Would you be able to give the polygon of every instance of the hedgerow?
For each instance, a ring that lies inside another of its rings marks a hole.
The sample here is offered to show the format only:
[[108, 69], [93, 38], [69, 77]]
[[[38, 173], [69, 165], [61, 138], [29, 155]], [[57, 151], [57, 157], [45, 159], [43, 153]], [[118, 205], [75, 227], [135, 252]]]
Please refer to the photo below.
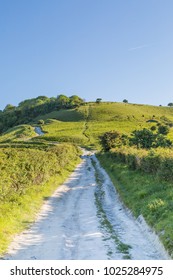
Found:
[[148, 150], [142, 149], [138, 149], [131, 147], [122, 147], [120, 148], [116, 148], [111, 150], [110, 153], [111, 157], [120, 162], [127, 164], [130, 169], [135, 170], [140, 170], [146, 173], [154, 174], [155, 175], [159, 178], [167, 181], [171, 181], [173, 178], [173, 153], [172, 149], [158, 148], [159, 149]]
[[9, 200], [13, 200], [17, 196], [24, 194], [27, 188], [32, 185], [40, 185], [44, 182], [48, 181], [51, 176], [55, 176], [61, 173], [62, 169], [73, 161], [78, 157], [79, 151], [77, 147], [73, 145], [67, 144], [60, 144], [60, 145], [49, 147], [44, 150], [33, 149], [27, 148], [4, 148], [0, 149], [0, 203]]

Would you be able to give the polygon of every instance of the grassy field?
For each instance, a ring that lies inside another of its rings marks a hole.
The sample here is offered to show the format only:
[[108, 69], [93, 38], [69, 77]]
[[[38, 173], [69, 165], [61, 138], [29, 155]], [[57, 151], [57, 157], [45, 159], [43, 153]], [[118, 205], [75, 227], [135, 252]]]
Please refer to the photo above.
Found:
[[[73, 142], [86, 147], [95, 148], [100, 149], [99, 138], [105, 131], [115, 130], [130, 135], [131, 132], [136, 129], [149, 128], [157, 123], [173, 125], [173, 108], [168, 107], [143, 105], [116, 103], [103, 103], [99, 104], [93, 103], [87, 103], [87, 104], [76, 109], [55, 111], [49, 114], [43, 116], [39, 116], [36, 120], [42, 119], [46, 122], [42, 127], [46, 134], [40, 138], [50, 141], [67, 142]], [[173, 129], [170, 130], [168, 137], [173, 140]]]
[[[39, 119], [44, 120], [45, 124], [41, 126], [46, 135], [39, 136], [39, 140], [53, 141], [58, 142], [72, 142], [82, 146], [100, 149], [99, 137], [104, 133], [111, 130], [115, 130], [130, 135], [131, 132], [136, 129], [149, 128], [158, 123], [165, 124], [169, 124], [169, 126], [173, 126], [173, 108], [167, 107], [131, 104], [117, 103], [103, 103], [99, 104], [93, 103], [88, 103], [75, 109], [54, 111], [48, 114], [37, 117], [32, 126], [36, 126]], [[35, 136], [34, 128], [29, 125], [21, 125], [9, 130], [0, 137], [0, 142], [23, 141]], [[167, 138], [173, 139], [173, 128], [171, 128]]]

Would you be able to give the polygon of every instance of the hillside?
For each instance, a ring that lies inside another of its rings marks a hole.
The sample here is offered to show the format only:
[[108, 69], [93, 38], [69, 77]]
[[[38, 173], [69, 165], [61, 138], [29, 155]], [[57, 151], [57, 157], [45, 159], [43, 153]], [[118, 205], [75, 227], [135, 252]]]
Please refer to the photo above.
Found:
[[60, 141], [74, 142], [78, 144], [95, 148], [100, 146], [99, 143], [99, 137], [107, 131], [115, 130], [128, 135], [134, 130], [145, 128], [149, 128], [154, 125], [163, 124], [167, 125], [171, 128], [169, 133], [167, 138], [173, 139], [173, 130], [171, 127], [173, 126], [173, 109], [168, 107], [159, 107], [155, 106], [131, 104], [117, 103], [103, 103], [99, 104], [93, 103], [88, 103], [75, 109], [54, 111], [48, 114], [38, 116], [35, 121], [42, 119], [45, 123], [42, 127], [46, 134], [41, 139], [62, 142]]
[[[92, 102], [81, 104], [72, 105], [72, 109], [70, 105], [63, 105], [61, 100], [63, 96], [60, 96], [61, 103], [55, 99], [53, 108], [52, 104], [53, 100], [51, 99], [40, 97], [26, 101], [20, 103], [17, 109], [5, 109], [5, 112], [0, 114], [0, 122], [2, 122], [6, 115], [11, 120], [11, 114], [18, 114], [20, 110], [22, 117], [19, 121], [36, 127], [40, 122], [45, 133], [40, 139], [62, 142], [73, 142], [83, 146], [95, 147], [99, 148], [99, 136], [108, 131], [115, 130], [128, 135], [133, 131], [144, 128], [144, 127], [149, 128], [154, 125], [163, 124], [167, 125], [171, 128], [168, 135], [168, 138], [173, 139], [173, 109], [170, 107], [154, 106], [134, 104], [128, 104], [113, 102], [104, 102], [99, 104]], [[25, 128], [25, 132], [19, 131], [19, 130], [24, 129], [24, 126], [20, 126], [1, 133], [0, 140], [2, 142], [9, 140], [24, 140], [25, 134], [32, 135], [29, 131], [29, 127]], [[29, 114], [33, 116], [29, 121], [25, 116]]]
[[[57, 99], [51, 100], [55, 105], [52, 110], [43, 110], [45, 103], [39, 105], [40, 110], [37, 111], [38, 105], [34, 105], [37, 99], [31, 102], [31, 108], [26, 110], [25, 106], [29, 101], [20, 104], [19, 107], [24, 106], [21, 112], [22, 118], [15, 121], [20, 122], [24, 121], [22, 125], [12, 126], [12, 116], [18, 114], [19, 109], [8, 108], [7, 112], [1, 112], [0, 122], [8, 124], [8, 117], [9, 115], [10, 125], [5, 127], [0, 136], [0, 146], [2, 157], [1, 164], [2, 172], [6, 172], [0, 182], [2, 199], [0, 205], [3, 213], [9, 210], [9, 215], [14, 216], [13, 209], [20, 209], [20, 192], [16, 194], [16, 189], [9, 186], [16, 186], [19, 191], [23, 181], [20, 170], [24, 170], [25, 177], [32, 178], [33, 166], [37, 164], [41, 171], [43, 177], [46, 176], [47, 168], [36, 159], [41, 155], [43, 159], [50, 163], [50, 180], [59, 178], [63, 180], [62, 175], [65, 170], [69, 175], [69, 169], [68, 165], [58, 172], [57, 176], [51, 176], [52, 172], [52, 164], [56, 161], [53, 157], [54, 151], [54, 147], [56, 147], [60, 167], [66, 158], [72, 157], [72, 170], [79, 161], [80, 152], [77, 146], [100, 151], [97, 155], [97, 157], [110, 176], [115, 185], [124, 203], [133, 213], [137, 219], [141, 214], [148, 223], [156, 232], [171, 256], [173, 248], [172, 243], [173, 238], [172, 217], [172, 204], [173, 192], [172, 187], [173, 171], [173, 159], [172, 146], [156, 146], [156, 139], [159, 144], [169, 140], [173, 141], [173, 108], [169, 107], [143, 105], [112, 102], [103, 102], [98, 104], [93, 102], [85, 103], [66, 104], [62, 103], [57, 106]], [[146, 132], [150, 135], [154, 144], [151, 148], [141, 149], [133, 142], [125, 144], [106, 150], [100, 137], [106, 132], [117, 131], [119, 139], [125, 134], [129, 140], [134, 130], [142, 131]], [[3, 187], [8, 169], [11, 170], [8, 177], [8, 187], [5, 201], [3, 194], [4, 192]], [[8, 241], [11, 237], [11, 233], [6, 241], [6, 234], [0, 233], [5, 241], [2, 251], [6, 248]], [[35, 132], [35, 126], [40, 126], [44, 134], [39, 136]], [[168, 128], [168, 133], [159, 135], [158, 131], [160, 127]], [[32, 191], [32, 184], [37, 177], [35, 173], [30, 187]], [[95, 171], [95, 181], [99, 184], [99, 179]], [[14, 167], [17, 172], [17, 177], [12, 171]], [[50, 106], [50, 99], [44, 99]], [[30, 121], [25, 117], [28, 113], [30, 116]], [[17, 222], [12, 218], [10, 222], [15, 222], [15, 227]], [[49, 180], [46, 179], [45, 185], [49, 184]], [[18, 228], [11, 231], [12, 232], [18, 232]], [[62, 141], [62, 152], [59, 145]], [[100, 201], [96, 207], [101, 207]], [[0, 221], [4, 225], [3, 217]], [[30, 201], [29, 196], [25, 199]], [[18, 157], [21, 153], [22, 157]], [[11, 228], [11, 224], [7, 227]], [[71, 146], [66, 145], [76, 144]], [[62, 102], [62, 95], [60, 99]]]

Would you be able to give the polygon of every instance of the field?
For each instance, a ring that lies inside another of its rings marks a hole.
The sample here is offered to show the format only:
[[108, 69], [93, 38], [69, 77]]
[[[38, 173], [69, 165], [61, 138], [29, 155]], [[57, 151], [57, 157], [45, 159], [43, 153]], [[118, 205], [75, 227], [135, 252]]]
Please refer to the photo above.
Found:
[[[173, 109], [168, 107], [159, 107], [146, 105], [142, 105], [118, 103], [103, 103], [99, 104], [93, 103], [87, 103], [87, 104], [76, 109], [55, 111], [49, 114], [37, 117], [36, 121], [43, 119], [45, 123], [42, 127], [46, 134], [40, 138], [50, 141], [67, 142], [73, 142], [83, 146], [97, 149], [101, 148], [99, 138], [103, 133], [111, 130], [115, 130], [128, 135], [134, 130], [145, 128], [143, 127], [149, 128], [157, 123], [173, 125]], [[171, 129], [167, 138], [173, 139], [173, 129]]]

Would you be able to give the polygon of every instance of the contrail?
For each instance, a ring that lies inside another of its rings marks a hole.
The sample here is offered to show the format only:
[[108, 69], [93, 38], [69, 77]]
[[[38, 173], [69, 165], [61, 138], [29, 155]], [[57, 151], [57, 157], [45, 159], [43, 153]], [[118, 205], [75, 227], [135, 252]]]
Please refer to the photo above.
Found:
[[128, 51], [133, 51], [139, 49], [145, 48], [151, 46], [149, 45], [142, 45], [140, 46], [139, 46], [128, 49]]

